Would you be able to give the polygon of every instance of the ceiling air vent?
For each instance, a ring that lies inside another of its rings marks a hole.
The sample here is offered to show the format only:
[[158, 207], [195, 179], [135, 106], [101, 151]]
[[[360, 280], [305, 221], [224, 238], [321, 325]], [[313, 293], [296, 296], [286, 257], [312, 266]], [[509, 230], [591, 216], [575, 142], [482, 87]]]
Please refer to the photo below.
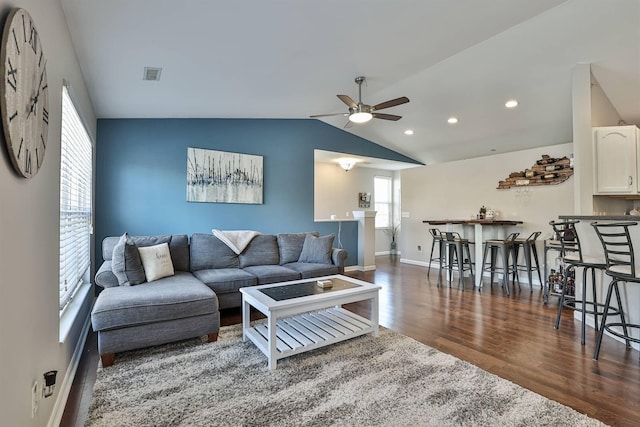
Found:
[[162, 68], [152, 67], [145, 67], [144, 70], [143, 80], [154, 81], [159, 81], [160, 79]]

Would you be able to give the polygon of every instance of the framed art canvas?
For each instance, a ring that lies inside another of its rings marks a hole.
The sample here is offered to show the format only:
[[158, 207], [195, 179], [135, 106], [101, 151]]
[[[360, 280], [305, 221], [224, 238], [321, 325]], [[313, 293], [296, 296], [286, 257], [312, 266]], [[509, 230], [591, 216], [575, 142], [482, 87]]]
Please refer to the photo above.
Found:
[[187, 202], [196, 202], [263, 204], [263, 156], [203, 149], [188, 147], [187, 160]]

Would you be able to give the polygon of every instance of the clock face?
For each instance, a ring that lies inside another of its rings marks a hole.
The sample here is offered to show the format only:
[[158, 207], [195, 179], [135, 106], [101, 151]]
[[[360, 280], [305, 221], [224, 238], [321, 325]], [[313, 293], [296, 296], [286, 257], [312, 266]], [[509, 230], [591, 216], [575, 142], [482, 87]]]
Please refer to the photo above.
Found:
[[46, 62], [38, 32], [31, 17], [24, 9], [16, 8], [11, 11], [5, 24], [0, 51], [0, 71], [2, 78], [0, 85], [0, 102], [2, 121], [9, 154], [15, 168], [23, 177], [30, 178], [36, 175], [43, 163], [47, 145], [49, 110]]

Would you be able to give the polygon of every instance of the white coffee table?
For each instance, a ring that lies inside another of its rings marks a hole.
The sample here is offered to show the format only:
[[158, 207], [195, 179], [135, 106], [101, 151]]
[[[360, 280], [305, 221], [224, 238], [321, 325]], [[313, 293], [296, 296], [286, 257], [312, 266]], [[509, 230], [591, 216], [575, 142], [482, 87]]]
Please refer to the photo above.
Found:
[[[366, 334], [378, 335], [378, 294], [380, 287], [360, 280], [340, 275], [331, 276], [250, 287], [241, 288], [243, 317], [243, 341], [249, 339], [267, 356], [269, 369], [276, 369], [277, 360]], [[369, 319], [342, 308], [341, 304], [371, 300], [371, 315]], [[252, 327], [250, 319], [250, 305], [267, 316], [267, 322], [257, 322]], [[324, 290], [316, 285], [316, 280], [332, 280], [333, 288]]]

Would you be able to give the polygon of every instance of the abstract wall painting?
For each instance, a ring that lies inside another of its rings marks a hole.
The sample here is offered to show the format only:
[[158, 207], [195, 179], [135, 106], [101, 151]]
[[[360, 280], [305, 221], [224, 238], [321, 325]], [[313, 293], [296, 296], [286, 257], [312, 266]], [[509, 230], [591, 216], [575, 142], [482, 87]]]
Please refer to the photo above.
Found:
[[261, 156], [188, 147], [187, 158], [187, 202], [194, 202], [258, 204], [263, 204], [263, 157]]

